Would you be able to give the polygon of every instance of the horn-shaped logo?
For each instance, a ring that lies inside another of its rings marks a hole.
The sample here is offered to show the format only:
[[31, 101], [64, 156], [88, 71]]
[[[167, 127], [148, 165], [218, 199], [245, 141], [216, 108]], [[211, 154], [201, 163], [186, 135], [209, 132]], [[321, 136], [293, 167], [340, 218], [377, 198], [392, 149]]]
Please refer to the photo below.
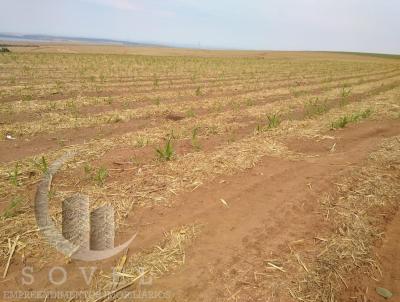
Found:
[[110, 206], [99, 207], [91, 212], [89, 210], [89, 199], [86, 195], [76, 194], [64, 200], [62, 207], [62, 233], [60, 233], [49, 216], [48, 197], [48, 193], [50, 189], [53, 176], [67, 160], [75, 155], [72, 153], [68, 153], [51, 164], [38, 186], [35, 198], [35, 215], [38, 227], [50, 244], [65, 255], [73, 259], [85, 261], [93, 261], [102, 260], [114, 256], [127, 248], [137, 235], [135, 233], [128, 241], [114, 248], [114, 209]]

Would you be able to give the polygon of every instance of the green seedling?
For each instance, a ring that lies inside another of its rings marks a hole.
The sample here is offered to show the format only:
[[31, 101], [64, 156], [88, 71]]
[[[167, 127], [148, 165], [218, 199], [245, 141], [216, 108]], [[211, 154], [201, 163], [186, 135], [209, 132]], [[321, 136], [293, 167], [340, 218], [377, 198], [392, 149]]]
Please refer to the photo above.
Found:
[[85, 163], [84, 167], [84, 171], [86, 175], [91, 175], [92, 171], [92, 168], [90, 164], [89, 163]]
[[171, 138], [169, 138], [166, 143], [164, 147], [157, 148], [156, 151], [158, 155], [158, 156], [161, 160], [170, 161], [172, 158], [174, 154], [173, 146], [171, 142]]
[[98, 171], [96, 173], [94, 177], [94, 179], [99, 186], [103, 186], [105, 184], [106, 178], [109, 176], [107, 168], [103, 167], [100, 167]]
[[28, 101], [32, 101], [33, 98], [32, 95], [23, 95], [22, 98], [22, 100], [28, 102]]
[[5, 218], [10, 218], [14, 216], [15, 216], [18, 207], [23, 201], [22, 197], [18, 196], [17, 196], [13, 198], [8, 206], [3, 213], [2, 217], [3, 216]]
[[346, 126], [350, 121], [348, 117], [346, 116], [342, 116], [344, 117], [341, 117], [337, 120], [331, 123], [331, 129], [337, 129], [346, 127]]
[[347, 124], [357, 122], [363, 119], [365, 119], [369, 117], [372, 113], [371, 109], [366, 109], [366, 110], [356, 113], [354, 113], [350, 116], [343, 116], [341, 117], [337, 120], [331, 123], [331, 130], [342, 128], [346, 127]]
[[256, 134], [259, 134], [263, 132], [264, 130], [262, 125], [258, 124], [257, 125], [255, 131]]
[[38, 168], [43, 174], [47, 173], [49, 168], [48, 163], [45, 157], [43, 155], [39, 161], [35, 161], [34, 163], [36, 168]]
[[193, 109], [191, 108], [187, 111], [186, 116], [189, 117], [195, 117], [195, 113]]
[[198, 139], [198, 130], [199, 128], [197, 127], [192, 130], [192, 132], [191, 143], [194, 149], [199, 150], [201, 149], [201, 146]]
[[161, 101], [159, 97], [158, 97], [154, 100], [154, 104], [158, 106], [160, 105]]
[[171, 130], [171, 133], [169, 135], [170, 139], [177, 139], [178, 137], [174, 134], [174, 130]]
[[9, 179], [11, 183], [15, 186], [19, 186], [20, 185], [19, 178], [19, 165], [17, 162], [14, 167], [13, 171], [9, 172]]
[[145, 146], [149, 143], [147, 138], [146, 140], [144, 137], [138, 137], [136, 140], [135, 146], [136, 144], [136, 146], [141, 148]]
[[48, 193], [48, 196], [49, 200], [50, 200], [56, 196], [56, 193], [55, 189], [50, 189]]
[[279, 126], [281, 122], [280, 118], [278, 114], [275, 113], [271, 115], [267, 115], [268, 129], [270, 129], [275, 128]]
[[348, 104], [349, 100], [350, 99], [348, 99], [351, 94], [352, 90], [352, 88], [347, 88], [344, 86], [341, 91], [340, 98], [340, 106], [344, 106]]
[[51, 102], [48, 106], [48, 110], [51, 110], [49, 111], [54, 110], [55, 110], [57, 105], [56, 102]]
[[195, 92], [196, 96], [201, 96], [202, 95], [201, 90], [200, 86], [199, 88], [198, 86]]
[[64, 109], [68, 109], [71, 113], [72, 111], [72, 113], [77, 112], [77, 107], [74, 101], [67, 101], [66, 104], [66, 108]]
[[254, 106], [255, 105], [255, 101], [252, 99], [247, 99], [246, 101], [246, 105], [250, 107], [250, 106]]
[[304, 106], [305, 115], [308, 117], [311, 117], [323, 114], [327, 112], [328, 110], [327, 101], [320, 102], [318, 98], [311, 100], [309, 100]]
[[367, 109], [364, 111], [360, 113], [361, 118], [363, 118], [363, 119], [367, 118], [372, 114], [372, 110], [368, 108], [369, 109]]
[[123, 118], [118, 115], [115, 115], [113, 116], [108, 119], [108, 123], [118, 123], [124, 120], [123, 119]]

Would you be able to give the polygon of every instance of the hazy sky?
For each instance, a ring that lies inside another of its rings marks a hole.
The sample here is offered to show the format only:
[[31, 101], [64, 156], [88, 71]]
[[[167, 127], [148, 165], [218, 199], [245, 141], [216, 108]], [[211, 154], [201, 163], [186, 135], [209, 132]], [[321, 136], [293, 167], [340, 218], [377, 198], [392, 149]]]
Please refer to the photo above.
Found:
[[26, 33], [60, 35], [117, 39], [146, 42], [156, 42], [170, 44], [181, 44], [200, 45], [204, 47], [282, 50], [337, 50], [400, 53], [400, 0], [141, 0], [2, 0], [0, 7], [0, 32]]

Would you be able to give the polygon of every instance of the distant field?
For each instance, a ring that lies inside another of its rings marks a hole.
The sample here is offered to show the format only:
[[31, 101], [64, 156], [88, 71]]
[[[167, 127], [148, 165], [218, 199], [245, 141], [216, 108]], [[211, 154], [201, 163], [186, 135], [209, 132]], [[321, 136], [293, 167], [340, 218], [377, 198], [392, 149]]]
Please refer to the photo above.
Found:
[[[76, 271], [77, 263], [66, 264], [64, 257], [51, 248], [38, 233], [33, 214], [33, 201], [37, 183], [51, 162], [69, 151], [77, 151], [76, 155], [55, 179], [50, 193], [52, 217], [59, 225], [61, 201], [73, 192], [83, 192], [90, 196], [91, 208], [108, 203], [114, 207], [118, 229], [117, 241], [123, 241], [130, 233], [138, 232], [138, 237], [129, 249], [121, 285], [138, 276], [137, 268], [143, 266], [157, 280], [156, 289], [171, 291], [178, 301], [229, 301], [256, 301], [268, 297], [305, 301], [331, 301], [332, 296], [351, 297], [351, 286], [358, 286], [355, 276], [363, 276], [363, 284], [376, 284], [365, 276], [376, 275], [379, 268], [390, 270], [388, 262], [380, 263], [374, 254], [395, 215], [400, 195], [400, 64], [399, 57], [350, 53], [225, 51], [56, 44], [10, 47], [11, 53], [0, 54], [0, 207], [0, 264], [5, 269], [10, 253], [10, 244], [20, 237], [5, 281], [1, 283], [0, 288], [19, 286], [20, 270], [27, 262], [41, 268], [35, 288], [52, 289], [46, 279], [47, 268], [55, 264], [64, 265], [73, 279], [72, 288], [84, 288]], [[118, 259], [112, 259], [102, 265], [103, 273], [97, 272], [91, 290], [107, 289], [111, 268]], [[400, 286], [389, 282], [394, 290]]]

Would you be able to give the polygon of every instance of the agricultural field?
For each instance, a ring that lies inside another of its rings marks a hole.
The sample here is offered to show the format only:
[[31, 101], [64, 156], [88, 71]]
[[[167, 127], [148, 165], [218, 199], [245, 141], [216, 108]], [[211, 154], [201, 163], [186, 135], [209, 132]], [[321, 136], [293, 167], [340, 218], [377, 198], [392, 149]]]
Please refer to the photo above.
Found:
[[[0, 237], [1, 292], [12, 289], [27, 291], [83, 290], [91, 293], [86, 297], [64, 299], [60, 301], [123, 301], [124, 293], [135, 290], [158, 294], [155, 301], [380, 301], [382, 294], [374, 289], [381, 288], [400, 294], [400, 262], [398, 255], [400, 180], [400, 62], [399, 58], [336, 53], [200, 51], [159, 49], [119, 49], [107, 46], [86, 48], [64, 46], [62, 49], [47, 47], [37, 49], [11, 48], [11, 52], [0, 54]], [[136, 233], [136, 237], [125, 251], [112, 258], [89, 264], [97, 267], [88, 285], [79, 269], [88, 264], [65, 257], [48, 243], [36, 224], [34, 199], [40, 179], [52, 171], [52, 163], [66, 154], [73, 154], [54, 177], [48, 193], [50, 219], [61, 229], [63, 200], [76, 192], [89, 196], [91, 209], [104, 205], [113, 206], [115, 213], [116, 244], [122, 243]], [[68, 282], [56, 286], [48, 277], [53, 266], [62, 267], [68, 274]], [[32, 283], [24, 284], [23, 267], [32, 267]], [[55, 301], [52, 297], [42, 297], [39, 301]], [[136, 301], [148, 301], [144, 296]]]

